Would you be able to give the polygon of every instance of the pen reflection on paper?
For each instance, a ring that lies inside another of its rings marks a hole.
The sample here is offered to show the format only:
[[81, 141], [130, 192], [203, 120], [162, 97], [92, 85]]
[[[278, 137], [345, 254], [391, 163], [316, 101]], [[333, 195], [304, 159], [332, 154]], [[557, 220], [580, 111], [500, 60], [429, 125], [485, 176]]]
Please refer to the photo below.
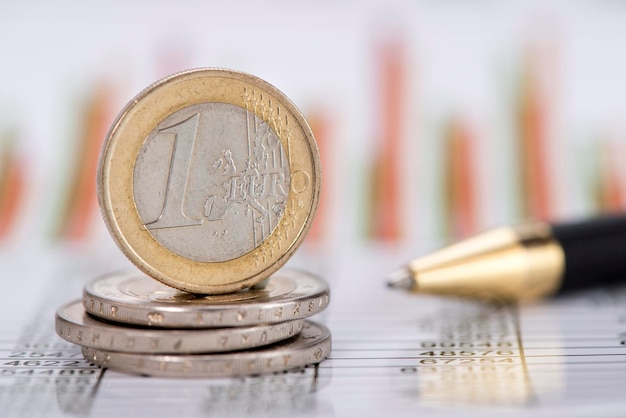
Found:
[[[546, 385], [539, 386], [530, 381], [525, 351], [521, 339], [519, 319], [516, 306], [507, 305], [497, 306], [469, 303], [458, 305], [453, 305], [442, 311], [434, 318], [427, 318], [423, 323], [422, 329], [430, 330], [425, 332], [429, 339], [421, 339], [420, 349], [415, 370], [418, 376], [418, 393], [420, 404], [426, 404], [430, 406], [457, 404], [484, 406], [522, 406], [531, 402], [535, 397], [537, 391], [550, 390], [555, 381], [561, 381], [557, 366]], [[553, 342], [549, 342], [552, 347], [558, 346]]]
[[559, 324], [559, 315], [552, 305], [554, 301], [548, 300], [532, 305], [528, 305], [524, 307], [522, 318], [519, 323], [520, 333], [525, 338], [521, 340], [524, 344], [527, 370], [532, 379], [532, 386], [536, 398], [543, 399], [562, 395], [565, 390], [566, 372], [565, 360], [567, 359], [565, 338], [567, 331], [563, 324]]

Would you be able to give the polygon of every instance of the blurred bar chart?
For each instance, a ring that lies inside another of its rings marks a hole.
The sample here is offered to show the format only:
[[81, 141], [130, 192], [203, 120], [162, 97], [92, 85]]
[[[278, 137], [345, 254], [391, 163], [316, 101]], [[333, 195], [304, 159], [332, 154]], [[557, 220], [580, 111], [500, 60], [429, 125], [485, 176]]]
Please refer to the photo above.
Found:
[[[529, 219], [566, 219], [626, 209], [626, 171], [621, 163], [626, 155], [625, 58], [615, 53], [626, 33], [618, 17], [626, 17], [626, 8], [608, 1], [592, 5], [584, 1], [513, 4], [404, 2], [337, 3], [334, 8], [305, 2], [298, 7], [274, 0], [265, 6], [244, 3], [257, 18], [240, 15], [236, 5], [209, 10], [202, 2], [189, 3], [210, 15], [205, 25], [200, 12], [190, 17], [169, 3], [131, 7], [123, 19], [115, 7], [99, 5], [92, 9], [70, 2], [73, 12], [49, 19], [45, 12], [29, 15], [25, 6], [9, 6], [1, 30], [3, 56], [15, 56], [16, 49], [30, 51], [23, 64], [8, 60], [1, 68], [0, 107], [12, 110], [0, 118], [0, 245], [6, 248], [28, 248], [35, 241], [85, 244], [96, 248], [106, 233], [98, 214], [95, 179], [99, 147], [115, 115], [132, 96], [160, 77], [187, 68], [205, 66], [227, 67], [258, 74], [285, 91], [305, 113], [317, 137], [323, 163], [324, 187], [319, 213], [304, 251], [378, 244], [413, 248], [417, 242], [442, 243], [497, 224]], [[252, 31], [232, 29], [233, 22], [246, 29], [257, 20], [267, 22], [258, 28], [260, 39], [249, 38]], [[102, 15], [119, 22], [119, 31], [107, 31], [96, 21]], [[144, 16], [137, 28], [128, 19]], [[294, 22], [305, 15], [303, 25]]]

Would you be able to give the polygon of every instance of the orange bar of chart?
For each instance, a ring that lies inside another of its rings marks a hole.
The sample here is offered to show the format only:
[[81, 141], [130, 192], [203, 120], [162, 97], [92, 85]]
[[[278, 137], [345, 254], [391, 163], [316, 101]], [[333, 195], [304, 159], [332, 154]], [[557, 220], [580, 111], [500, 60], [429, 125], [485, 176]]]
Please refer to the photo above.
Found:
[[466, 124], [455, 118], [450, 123], [447, 128], [446, 139], [447, 148], [445, 170], [444, 176], [446, 185], [445, 189], [447, 222], [447, 229], [448, 235], [457, 238], [465, 237], [477, 231], [477, 198], [476, 194], [474, 156], [475, 141], [472, 133]]
[[391, 242], [401, 238], [402, 222], [400, 213], [401, 205], [400, 199], [401, 159], [401, 145], [404, 122], [404, 96], [406, 88], [406, 63], [404, 42], [396, 38], [378, 47], [376, 59], [380, 76], [378, 80], [379, 92], [378, 108], [374, 114], [380, 117], [380, 130], [377, 134], [376, 153], [372, 176], [369, 227], [368, 236], [373, 239]]
[[619, 169], [620, 163], [625, 155], [621, 153], [616, 144], [608, 141], [600, 141], [598, 145], [599, 149], [598, 179], [596, 189], [597, 206], [600, 211], [604, 213], [616, 213], [623, 212], [626, 208], [626, 195], [623, 182], [622, 173]]
[[327, 239], [329, 217], [328, 212], [328, 203], [330, 196], [330, 189], [335, 179], [334, 177], [335, 173], [331, 170], [332, 166], [330, 144], [331, 144], [330, 137], [332, 133], [332, 122], [330, 116], [321, 109], [313, 109], [306, 117], [314, 134], [319, 149], [322, 169], [323, 187], [322, 185], [320, 200], [315, 218], [306, 238], [307, 243], [315, 245], [319, 245]]
[[547, 75], [540, 72], [539, 64], [544, 64], [545, 57], [538, 54], [536, 50], [531, 50], [528, 54], [524, 63], [520, 87], [517, 118], [518, 134], [520, 149], [520, 172], [522, 211], [522, 217], [529, 217], [537, 219], [549, 219], [552, 214], [550, 198], [552, 192], [551, 187], [551, 175], [548, 151], [549, 141], [552, 139], [549, 132], [549, 101], [547, 95], [547, 83], [541, 78]]
[[54, 239], [77, 241], [85, 238], [88, 234], [97, 209], [96, 182], [96, 173], [100, 148], [111, 121], [110, 102], [109, 92], [105, 85], [100, 85], [95, 90], [86, 107], [86, 111], [82, 121], [83, 126], [80, 132], [80, 136], [76, 149], [72, 150], [74, 154], [74, 160], [73, 171], [68, 181], [66, 197], [62, 202], [61, 216], [55, 226]]
[[19, 211], [20, 206], [23, 200], [25, 189], [25, 165], [23, 159], [19, 158], [14, 151], [14, 144], [15, 140], [11, 137], [0, 150], [0, 241], [8, 240], [18, 219]]

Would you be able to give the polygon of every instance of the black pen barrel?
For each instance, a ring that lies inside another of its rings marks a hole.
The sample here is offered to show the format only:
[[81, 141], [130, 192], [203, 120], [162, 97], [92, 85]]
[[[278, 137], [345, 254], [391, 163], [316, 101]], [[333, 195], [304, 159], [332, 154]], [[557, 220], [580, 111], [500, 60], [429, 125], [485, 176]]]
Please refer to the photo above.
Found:
[[606, 216], [577, 223], [560, 224], [552, 225], [552, 231], [555, 238], [562, 246], [565, 257], [565, 269], [563, 282], [560, 291], [568, 291], [598, 285], [609, 284], [626, 279], [626, 216], [622, 215], [617, 216]]

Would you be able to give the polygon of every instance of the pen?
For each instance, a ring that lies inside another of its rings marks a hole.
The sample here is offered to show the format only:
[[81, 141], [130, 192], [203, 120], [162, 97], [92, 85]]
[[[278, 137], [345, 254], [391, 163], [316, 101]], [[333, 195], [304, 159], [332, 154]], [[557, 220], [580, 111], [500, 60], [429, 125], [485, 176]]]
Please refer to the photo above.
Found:
[[504, 300], [531, 300], [571, 290], [614, 283], [626, 278], [626, 215], [615, 215], [595, 218], [575, 223], [553, 224], [537, 221], [514, 226], [492, 229], [411, 261], [404, 267], [388, 276], [388, 285], [393, 288], [400, 288], [419, 293], [462, 296]]

